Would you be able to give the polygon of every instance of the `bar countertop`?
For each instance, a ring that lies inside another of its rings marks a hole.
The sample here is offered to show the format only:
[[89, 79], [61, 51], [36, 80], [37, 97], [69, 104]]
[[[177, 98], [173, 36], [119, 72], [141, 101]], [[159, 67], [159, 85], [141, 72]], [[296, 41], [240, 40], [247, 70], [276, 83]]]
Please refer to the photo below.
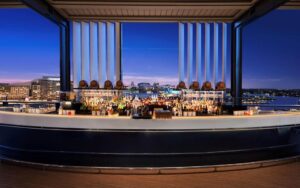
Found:
[[37, 127], [65, 128], [86, 129], [106, 129], [110, 130], [114, 129], [136, 130], [178, 130], [201, 129], [234, 129], [266, 127], [288, 125], [293, 125], [300, 124], [300, 112], [284, 112], [264, 115], [244, 116], [218, 116], [196, 117], [173, 117], [173, 119], [164, 120], [160, 119], [159, 120], [155, 119], [148, 120], [140, 119], [142, 120], [131, 119], [130, 117], [112, 116], [114, 117], [108, 116], [104, 117], [98, 116], [87, 116], [81, 115], [71, 116], [47, 114], [32, 114], [9, 112], [0, 112], [0, 124], [5, 125], [13, 125]]

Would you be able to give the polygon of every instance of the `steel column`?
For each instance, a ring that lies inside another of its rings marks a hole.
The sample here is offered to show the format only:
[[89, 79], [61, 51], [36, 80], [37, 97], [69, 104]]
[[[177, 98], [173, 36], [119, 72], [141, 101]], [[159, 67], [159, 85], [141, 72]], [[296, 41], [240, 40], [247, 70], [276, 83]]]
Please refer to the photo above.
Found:
[[69, 23], [67, 23], [67, 26], [62, 26], [62, 25], [58, 28], [60, 28], [60, 90], [63, 92], [67, 92], [71, 90], [70, 68], [70, 36]]
[[232, 44], [231, 48], [232, 50], [232, 54], [231, 59], [232, 57], [231, 70], [231, 86], [233, 101], [234, 106], [242, 106], [242, 27], [237, 27], [236, 28], [234, 24], [232, 24], [232, 37], [231, 35]]

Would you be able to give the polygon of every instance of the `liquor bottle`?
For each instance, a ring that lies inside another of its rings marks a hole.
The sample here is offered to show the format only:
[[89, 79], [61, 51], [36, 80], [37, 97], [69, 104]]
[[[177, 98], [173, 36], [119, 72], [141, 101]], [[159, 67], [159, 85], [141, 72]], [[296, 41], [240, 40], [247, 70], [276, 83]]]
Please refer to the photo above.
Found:
[[63, 112], [62, 103], [59, 108], [58, 113], [59, 115], [63, 115]]

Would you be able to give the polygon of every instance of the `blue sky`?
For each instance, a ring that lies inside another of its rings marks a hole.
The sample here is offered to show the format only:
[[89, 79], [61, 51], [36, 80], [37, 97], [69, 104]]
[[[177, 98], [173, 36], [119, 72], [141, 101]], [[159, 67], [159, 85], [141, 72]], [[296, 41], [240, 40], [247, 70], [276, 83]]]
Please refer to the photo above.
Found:
[[[245, 88], [300, 88], [300, 55], [299, 51], [300, 41], [300, 22], [298, 21], [300, 17], [300, 11], [289, 11], [277, 10], [249, 25], [244, 29], [243, 48], [244, 53], [243, 56], [243, 83]], [[0, 73], [0, 82], [12, 82], [25, 81], [40, 77], [43, 75], [59, 75], [59, 31], [56, 25], [29, 9], [0, 9], [0, 62], [1, 66]], [[178, 32], [178, 27], [176, 23], [124, 23], [123, 28], [122, 60], [124, 78], [129, 81], [134, 79], [136, 83], [140, 81], [149, 81], [158, 80], [166, 82], [177, 82]]]

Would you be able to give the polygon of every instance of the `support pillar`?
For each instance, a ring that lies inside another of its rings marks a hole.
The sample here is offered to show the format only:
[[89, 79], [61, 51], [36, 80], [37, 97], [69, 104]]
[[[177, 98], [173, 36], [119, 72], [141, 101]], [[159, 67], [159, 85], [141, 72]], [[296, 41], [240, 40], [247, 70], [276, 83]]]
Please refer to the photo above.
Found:
[[60, 30], [60, 89], [62, 92], [66, 92], [71, 91], [71, 87], [70, 70], [70, 35], [69, 22], [67, 22], [66, 25], [61, 25], [59, 26]]
[[231, 46], [232, 52], [231, 72], [231, 89], [232, 93], [231, 94], [233, 98], [233, 105], [236, 106], [242, 106], [242, 27], [236, 27], [235, 24], [232, 24], [232, 37], [231, 35], [232, 41], [232, 48]]

